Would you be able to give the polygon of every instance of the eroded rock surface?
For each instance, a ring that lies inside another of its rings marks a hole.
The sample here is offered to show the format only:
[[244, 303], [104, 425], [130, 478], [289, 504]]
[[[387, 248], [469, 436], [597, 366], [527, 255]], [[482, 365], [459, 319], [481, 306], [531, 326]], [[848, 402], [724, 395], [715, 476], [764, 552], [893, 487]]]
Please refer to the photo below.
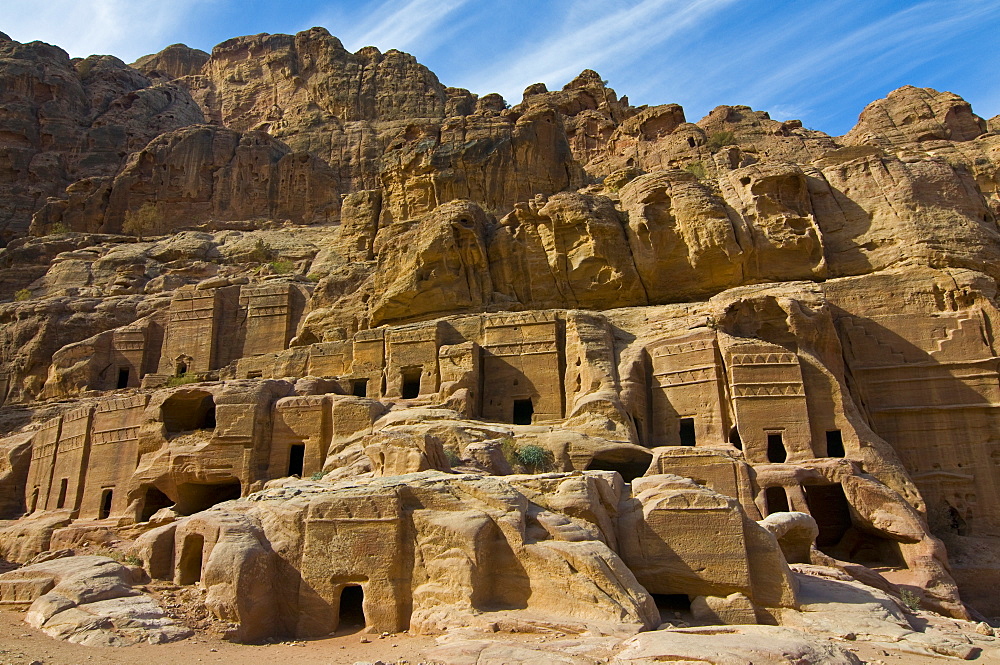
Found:
[[[668, 658], [720, 663], [783, 659], [858, 663], [841, 640], [853, 639], [924, 656], [993, 656], [992, 629], [965, 620], [1000, 614], [995, 595], [983, 592], [998, 573], [1000, 376], [995, 340], [1000, 250], [1000, 138], [955, 94], [905, 87], [866, 107], [853, 131], [835, 138], [744, 106], [720, 106], [695, 123], [675, 104], [635, 108], [589, 69], [557, 91], [530, 85], [519, 104], [446, 86], [410, 55], [366, 47], [352, 54], [322, 27], [297, 34], [236, 37], [205, 53], [177, 44], [128, 66], [109, 55], [72, 60], [56, 46], [0, 40], [0, 104], [4, 121], [0, 186], [0, 519], [0, 556], [14, 565], [44, 559], [0, 576], [0, 591], [34, 603], [30, 621], [63, 638], [107, 645], [181, 636], [135, 586], [143, 573], [102, 558], [54, 556], [102, 545], [137, 557], [152, 578], [204, 590], [203, 611], [238, 641], [327, 635], [353, 610], [370, 630], [447, 634], [437, 654], [442, 662], [657, 662]], [[457, 637], [469, 629], [586, 635], [538, 648]]]

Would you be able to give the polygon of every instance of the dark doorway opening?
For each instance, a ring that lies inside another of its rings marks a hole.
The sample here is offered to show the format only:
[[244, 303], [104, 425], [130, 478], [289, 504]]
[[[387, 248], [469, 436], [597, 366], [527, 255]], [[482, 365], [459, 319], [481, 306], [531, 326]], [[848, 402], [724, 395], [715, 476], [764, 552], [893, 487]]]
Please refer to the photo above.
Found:
[[359, 397], [367, 397], [367, 393], [368, 379], [357, 379], [352, 382], [352, 395]]
[[782, 463], [786, 461], [787, 457], [787, 453], [783, 443], [782, 433], [767, 433], [767, 458], [769, 462], [776, 463]]
[[183, 361], [178, 361], [176, 367], [175, 376], [180, 377], [185, 376], [188, 370], [188, 365]]
[[731, 429], [729, 433], [729, 443], [739, 450], [743, 450], [742, 442], [737, 426], [734, 425]]
[[691, 417], [679, 419], [679, 430], [680, 446], [696, 446], [695, 418]]
[[963, 518], [958, 510], [953, 506], [949, 505], [947, 510], [948, 516], [948, 526], [951, 531], [961, 536], [967, 535], [967, 521]]
[[177, 585], [190, 585], [198, 583], [201, 579], [204, 543], [204, 537], [199, 534], [189, 534], [184, 538], [177, 574]]
[[164, 425], [168, 433], [176, 433], [188, 431], [214, 429], [216, 425], [216, 408], [212, 394], [196, 390], [176, 393], [163, 402], [161, 409], [161, 414]]
[[32, 492], [30, 506], [29, 504], [27, 513], [32, 513], [36, 511], [39, 494], [39, 488], [35, 487]]
[[129, 384], [130, 369], [127, 367], [122, 367], [118, 369], [117, 389], [127, 388]]
[[366, 622], [363, 605], [364, 601], [364, 592], [361, 585], [347, 585], [342, 589], [339, 604], [339, 625], [338, 630], [345, 630], [349, 632], [354, 632], [365, 628]]
[[98, 519], [107, 519], [111, 514], [113, 498], [113, 489], [104, 489], [102, 492], [100, 506], [98, 515]]
[[420, 376], [422, 373], [420, 368], [415, 369], [403, 369], [403, 384], [400, 389], [400, 393], [404, 399], [413, 399], [420, 396]]
[[289, 449], [288, 476], [302, 476], [304, 464], [305, 444], [292, 444]]
[[834, 457], [841, 458], [845, 457], [845, 452], [841, 430], [826, 431], [827, 457]]
[[765, 499], [767, 507], [767, 513], [772, 514], [778, 512], [788, 512], [789, 508], [786, 491], [784, 487], [778, 486], [773, 487], [769, 487], [765, 489]]
[[533, 412], [533, 404], [531, 399], [521, 399], [513, 401], [513, 409], [512, 420], [513, 424], [522, 425], [528, 425], [532, 424]]
[[175, 502], [161, 491], [155, 487], [149, 487], [146, 491], [143, 501], [140, 516], [140, 522], [148, 522], [157, 511], [172, 506]]
[[403, 399], [413, 399], [418, 397], [420, 393], [420, 386], [422, 370], [419, 368], [414, 369], [407, 369], [402, 372], [402, 378], [401, 395]]
[[68, 478], [63, 478], [60, 482], [60, 487], [57, 502], [56, 508], [61, 509], [65, 507], [66, 500], [68, 488]]
[[230, 483], [212, 484], [186, 483], [177, 486], [178, 499], [175, 506], [175, 510], [182, 515], [190, 515], [207, 509], [222, 502], [236, 499], [241, 496], [241, 486], [238, 480]]

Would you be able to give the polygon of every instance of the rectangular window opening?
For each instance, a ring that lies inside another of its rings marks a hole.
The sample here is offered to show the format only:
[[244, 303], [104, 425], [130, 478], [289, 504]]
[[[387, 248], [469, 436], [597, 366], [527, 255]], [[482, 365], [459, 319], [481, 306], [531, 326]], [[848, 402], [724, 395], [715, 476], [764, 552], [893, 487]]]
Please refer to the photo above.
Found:
[[692, 417], [688, 417], [679, 419], [679, 430], [680, 446], [696, 446], [696, 440], [695, 419]]
[[367, 397], [367, 393], [368, 379], [356, 379], [352, 381], [352, 395], [359, 397]]
[[129, 384], [130, 373], [130, 369], [127, 367], [120, 367], [118, 370], [117, 389], [127, 388]]

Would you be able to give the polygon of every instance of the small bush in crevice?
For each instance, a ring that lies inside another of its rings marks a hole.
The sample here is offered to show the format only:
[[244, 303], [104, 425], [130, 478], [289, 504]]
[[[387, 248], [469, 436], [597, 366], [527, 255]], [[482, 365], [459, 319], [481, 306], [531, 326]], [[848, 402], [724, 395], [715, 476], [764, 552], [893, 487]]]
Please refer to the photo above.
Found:
[[275, 259], [275, 251], [265, 240], [258, 238], [255, 242], [254, 247], [250, 254], [250, 260], [259, 263], [265, 263]]
[[688, 164], [683, 167], [683, 170], [693, 175], [700, 180], [703, 180], [707, 178], [707, 172], [704, 164], [700, 161], [696, 161]]
[[719, 131], [712, 134], [707, 141], [706, 146], [710, 151], [715, 152], [726, 146], [735, 144], [735, 134], [731, 131]]
[[532, 473], [536, 473], [551, 470], [553, 463], [553, 456], [550, 451], [540, 446], [533, 444], [528, 444], [517, 449], [516, 456], [517, 462], [527, 470]]
[[292, 273], [296, 265], [292, 262], [287, 260], [279, 260], [268, 263], [272, 273], [281, 275]]
[[184, 374], [179, 376], [171, 377], [167, 380], [166, 385], [168, 387], [174, 387], [198, 382], [200, 380], [194, 375]]
[[911, 611], [916, 611], [920, 609], [921, 605], [921, 601], [918, 595], [908, 589], [902, 589], [900, 593], [900, 598], [903, 604]]

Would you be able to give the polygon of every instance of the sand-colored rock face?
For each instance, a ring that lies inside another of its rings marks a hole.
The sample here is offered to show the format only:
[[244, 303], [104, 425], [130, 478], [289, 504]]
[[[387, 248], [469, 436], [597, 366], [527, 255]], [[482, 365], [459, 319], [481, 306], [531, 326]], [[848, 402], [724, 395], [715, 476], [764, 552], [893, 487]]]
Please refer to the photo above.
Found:
[[[586, 631], [561, 663], [592, 656], [633, 664], [668, 658], [724, 663], [791, 655], [803, 661], [856, 662], [830, 636], [904, 643], [921, 653], [968, 657], [973, 643], [911, 621], [894, 598], [959, 619], [1000, 613], [986, 586], [998, 579], [1000, 376], [995, 340], [1000, 250], [1000, 145], [995, 128], [954, 94], [907, 87], [869, 105], [852, 131], [837, 139], [743, 106], [721, 106], [694, 124], [675, 103], [635, 109], [589, 69], [558, 91], [536, 83], [512, 109], [500, 96], [447, 87], [410, 55], [368, 47], [351, 54], [323, 28], [293, 34], [237, 37], [205, 53], [177, 44], [128, 66], [107, 55], [72, 61], [57, 47], [0, 40], [0, 106], [4, 107], [0, 180], [0, 357], [0, 557], [20, 565], [92, 542], [128, 550], [156, 580], [204, 589], [203, 608], [242, 641], [327, 635], [354, 613], [372, 630], [436, 634], [460, 629]], [[34, 603], [31, 620], [53, 635], [95, 644], [181, 637], [134, 587], [144, 574], [107, 560], [72, 557], [35, 563], [0, 576], [0, 599]], [[554, 658], [555, 646], [521, 651], [451, 640], [439, 649], [441, 662]], [[682, 614], [694, 627], [653, 631]]]

